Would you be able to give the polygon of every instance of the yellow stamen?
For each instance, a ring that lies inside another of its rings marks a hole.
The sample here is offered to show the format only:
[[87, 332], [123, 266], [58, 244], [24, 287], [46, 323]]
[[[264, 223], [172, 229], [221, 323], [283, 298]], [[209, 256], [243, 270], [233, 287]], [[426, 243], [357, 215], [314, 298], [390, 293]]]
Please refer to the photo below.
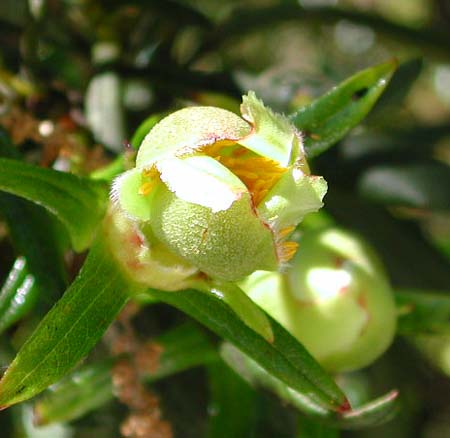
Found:
[[141, 185], [138, 190], [138, 194], [143, 195], [148, 195], [151, 191], [159, 179], [159, 173], [156, 167], [152, 167], [148, 169], [144, 169], [141, 174], [144, 181]]
[[289, 234], [295, 230], [295, 226], [289, 226], [280, 230], [280, 231], [278, 234], [278, 239], [280, 240], [289, 235]]
[[155, 184], [153, 181], [148, 181], [150, 182], [145, 182], [139, 187], [138, 194], [140, 195], [144, 195], [144, 196], [149, 194], [153, 188]]
[[159, 173], [155, 166], [150, 168], [144, 169], [142, 172], [142, 177], [145, 178], [153, 178], [158, 177]]
[[235, 169], [235, 174], [240, 177], [242, 176], [243, 177], [250, 180], [254, 180], [258, 179], [258, 174], [249, 171], [237, 169]]
[[283, 242], [279, 247], [278, 255], [281, 263], [285, 263], [292, 259], [292, 258], [295, 254], [298, 248], [298, 243], [290, 241], [286, 241], [288, 242]]
[[243, 155], [248, 152], [245, 148], [238, 148], [232, 152], [232, 156], [225, 155], [221, 155], [219, 161], [237, 176], [238, 176], [248, 189], [252, 196], [253, 202], [257, 207], [270, 190], [278, 181], [282, 175], [287, 169], [279, 166], [277, 162], [261, 156], [251, 156], [247, 157]]
[[268, 189], [264, 189], [259, 192], [255, 194], [254, 194], [253, 198], [256, 205], [260, 205], [259, 204], [267, 194], [269, 191]]
[[[275, 161], [261, 156], [257, 156], [249, 150], [230, 141], [219, 141], [211, 145], [204, 147], [201, 151], [209, 156], [213, 157], [237, 176], [246, 186], [251, 194], [254, 205], [258, 206], [261, 201], [270, 190], [278, 181], [282, 175], [287, 169], [281, 166]], [[234, 149], [231, 150], [227, 147], [235, 145]]]
[[200, 151], [210, 156], [214, 156], [220, 153], [220, 152], [224, 147], [231, 146], [235, 144], [235, 142], [230, 140], [221, 140], [209, 145], [207, 145], [201, 148]]

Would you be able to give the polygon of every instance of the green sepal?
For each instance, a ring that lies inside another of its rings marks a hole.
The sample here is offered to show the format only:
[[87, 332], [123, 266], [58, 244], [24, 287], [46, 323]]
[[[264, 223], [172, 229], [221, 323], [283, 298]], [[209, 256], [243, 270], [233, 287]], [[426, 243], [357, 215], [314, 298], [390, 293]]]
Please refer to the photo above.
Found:
[[258, 206], [258, 212], [261, 218], [271, 225], [274, 229], [278, 231], [286, 227], [295, 226], [300, 222], [306, 214], [317, 211], [323, 206], [322, 200], [326, 193], [327, 189], [327, 183], [322, 177], [306, 175], [299, 169], [295, 167], [286, 172], [279, 181], [269, 192]]
[[102, 336], [108, 327], [128, 300], [132, 293], [143, 292], [140, 288], [128, 278], [122, 268], [112, 256], [103, 233], [99, 233], [85, 263], [78, 276], [63, 296], [43, 319], [29, 339], [24, 344], [0, 381], [0, 407], [5, 408], [16, 403], [29, 399], [60, 379], [84, 358]]
[[192, 153], [208, 145], [223, 141], [236, 142], [250, 133], [250, 126], [242, 118], [231, 112], [223, 109], [212, 107], [189, 107], [175, 112], [161, 120], [147, 135], [143, 141], [137, 156], [136, 164], [138, 168], [150, 167], [158, 161], [175, 156], [180, 156]]
[[242, 278], [257, 269], [276, 270], [278, 265], [272, 231], [254, 214], [248, 193], [244, 194], [226, 210], [213, 213], [210, 208], [187, 202], [179, 198], [163, 184], [159, 184], [157, 188], [153, 199], [154, 210], [151, 221], [151, 227], [157, 239], [166, 245], [172, 251], [213, 278], [228, 281], [235, 281]]
[[133, 281], [148, 287], [161, 289], [167, 291], [179, 290], [188, 287], [192, 278], [199, 270], [172, 252], [163, 244], [155, 238], [149, 224], [139, 224], [125, 214], [122, 210], [111, 208], [106, 217], [104, 226], [109, 244], [109, 249], [114, 255], [129, 277]]
[[294, 163], [297, 159], [301, 150], [301, 142], [300, 135], [289, 121], [289, 120], [280, 114], [276, 114], [268, 108], [258, 99], [253, 91], [249, 91], [248, 95], [243, 96], [243, 102], [241, 106], [242, 117], [249, 122], [253, 128], [250, 135], [240, 140], [239, 143], [258, 154], [276, 161], [283, 166], [287, 166]]
[[125, 211], [131, 217], [144, 221], [150, 220], [151, 212], [151, 203], [153, 191], [146, 195], [139, 194], [139, 190], [142, 184], [142, 171], [136, 168], [134, 168], [124, 173], [114, 180], [112, 191], [112, 199], [114, 203], [118, 204], [119, 208]]

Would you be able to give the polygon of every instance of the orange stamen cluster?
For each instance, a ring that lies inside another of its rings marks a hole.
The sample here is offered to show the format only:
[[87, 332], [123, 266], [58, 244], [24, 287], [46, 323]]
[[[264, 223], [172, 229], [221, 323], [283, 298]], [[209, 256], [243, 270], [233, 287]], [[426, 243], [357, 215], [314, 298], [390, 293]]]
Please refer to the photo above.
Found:
[[[251, 194], [254, 205], [258, 206], [270, 190], [279, 180], [283, 174], [287, 169], [280, 166], [276, 161], [263, 157], [254, 155], [244, 147], [236, 147], [228, 154], [222, 143], [218, 143], [209, 146], [203, 151], [217, 160], [235, 174], [246, 186]], [[295, 254], [298, 248], [298, 243], [291, 241], [282, 241], [295, 230], [295, 226], [290, 226], [283, 229], [277, 233], [277, 252], [280, 263], [287, 263]]]
[[[247, 187], [251, 195], [255, 206], [258, 206], [259, 204], [269, 191], [278, 181], [282, 175], [287, 169], [282, 167], [275, 161], [261, 156], [249, 155], [247, 149], [239, 147], [234, 150], [230, 155], [216, 155], [215, 158], [237, 176]], [[206, 153], [211, 154], [210, 149]]]
[[157, 183], [158, 183], [159, 179], [159, 173], [155, 167], [153, 167], [149, 169], [144, 169], [142, 173], [142, 181], [143, 181], [140, 187], [139, 186], [138, 194], [143, 196], [148, 195]]

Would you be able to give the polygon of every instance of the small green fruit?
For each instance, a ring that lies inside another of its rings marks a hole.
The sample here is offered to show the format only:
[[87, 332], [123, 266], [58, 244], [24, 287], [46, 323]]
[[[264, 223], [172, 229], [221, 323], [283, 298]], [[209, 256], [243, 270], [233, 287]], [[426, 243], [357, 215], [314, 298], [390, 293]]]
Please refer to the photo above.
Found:
[[396, 325], [396, 308], [388, 281], [378, 260], [369, 247], [353, 234], [337, 228], [330, 228], [325, 230], [305, 232], [299, 240], [300, 248], [287, 271], [283, 273], [258, 272], [250, 276], [242, 286], [251, 298], [296, 336], [322, 365], [330, 371], [337, 372], [354, 370], [370, 364], [386, 350], [394, 337]]

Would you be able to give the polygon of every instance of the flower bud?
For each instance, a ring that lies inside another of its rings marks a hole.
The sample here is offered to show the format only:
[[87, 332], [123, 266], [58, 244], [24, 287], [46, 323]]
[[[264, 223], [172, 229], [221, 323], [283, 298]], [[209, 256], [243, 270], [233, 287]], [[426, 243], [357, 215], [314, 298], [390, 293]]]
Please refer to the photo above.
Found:
[[326, 369], [335, 372], [355, 370], [371, 363], [387, 349], [394, 337], [396, 324], [396, 308], [388, 281], [378, 260], [369, 247], [355, 236], [336, 227], [322, 230], [305, 232], [299, 240], [300, 249], [292, 261], [289, 269], [283, 273], [257, 272], [246, 279], [242, 286], [252, 299], [276, 319], [299, 340]]
[[276, 270], [294, 255], [297, 244], [286, 239], [305, 215], [320, 208], [326, 191], [326, 182], [320, 177], [309, 174], [300, 135], [287, 119], [267, 108], [250, 92], [241, 105], [242, 118], [229, 111], [213, 107], [191, 107], [180, 110], [165, 118], [153, 128], [145, 138], [138, 152], [135, 168], [118, 177], [113, 186], [112, 196], [118, 210], [135, 223], [148, 243], [150, 258], [152, 247], [162, 245], [173, 255], [209, 277], [224, 281], [237, 281], [258, 269]]

